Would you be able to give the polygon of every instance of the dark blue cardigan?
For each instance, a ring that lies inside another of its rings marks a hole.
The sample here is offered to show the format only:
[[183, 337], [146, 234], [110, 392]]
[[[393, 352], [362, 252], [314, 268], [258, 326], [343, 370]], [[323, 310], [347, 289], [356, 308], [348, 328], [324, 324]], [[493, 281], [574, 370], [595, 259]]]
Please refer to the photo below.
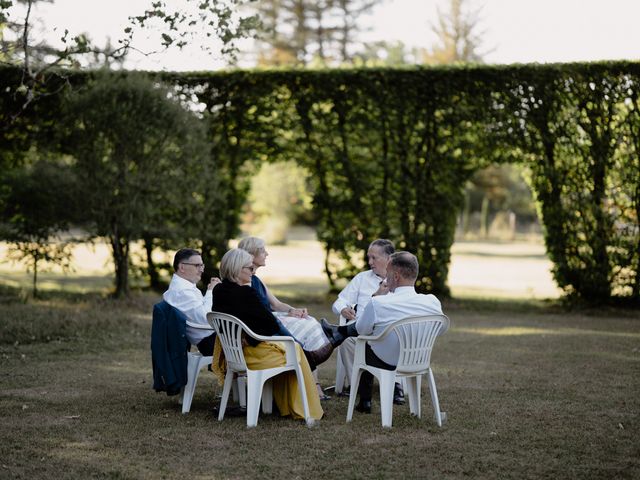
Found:
[[164, 301], [154, 304], [151, 337], [151, 350], [153, 373], [153, 387], [157, 392], [166, 391], [168, 396], [179, 394], [181, 389], [187, 382], [187, 353], [190, 347], [186, 334], [186, 318], [184, 314]]

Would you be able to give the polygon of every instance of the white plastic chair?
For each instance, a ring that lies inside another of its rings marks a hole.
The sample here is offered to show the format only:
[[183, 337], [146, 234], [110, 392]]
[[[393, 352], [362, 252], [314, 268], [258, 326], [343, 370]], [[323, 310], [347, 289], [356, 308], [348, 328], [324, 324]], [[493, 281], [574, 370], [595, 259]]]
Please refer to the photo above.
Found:
[[[436, 338], [447, 330], [449, 326], [449, 319], [444, 315], [428, 315], [430, 316], [410, 317], [390, 324], [378, 336], [360, 336], [356, 338], [356, 346], [354, 363], [351, 379], [351, 388], [346, 422], [352, 421], [353, 412], [359, 383], [363, 370], [368, 371], [378, 379], [380, 390], [381, 415], [383, 427], [392, 427], [393, 394], [396, 377], [404, 377], [406, 381], [405, 397], [408, 396], [411, 414], [421, 418], [421, 379], [423, 374], [428, 374], [429, 387], [437, 424], [441, 427], [446, 420], [446, 412], [441, 412], [434, 378], [430, 365], [430, 357]], [[365, 347], [367, 342], [374, 343], [383, 339], [393, 332], [397, 334], [400, 346], [400, 351], [397, 365], [395, 370], [385, 370], [365, 364]]]
[[[348, 372], [343, 360], [344, 351], [341, 345], [337, 350], [336, 373], [334, 390], [336, 394], [340, 394], [350, 384], [349, 381], [350, 372]], [[404, 377], [396, 378], [396, 382], [401, 383], [403, 391], [407, 389]], [[343, 326], [347, 324], [347, 320], [340, 314], [338, 321], [338, 325]]]
[[[187, 352], [187, 383], [181, 392], [179, 402], [182, 406], [182, 414], [189, 413], [193, 398], [199, 374], [202, 368], [212, 364], [212, 356], [203, 356], [199, 351], [191, 352]], [[246, 398], [243, 378], [238, 378], [238, 383], [234, 382], [233, 386], [234, 400], [239, 401], [240, 406], [246, 406]], [[187, 321], [187, 325], [193, 328], [210, 331], [215, 331], [209, 326], [205, 326]]]
[[[256, 334], [251, 330], [239, 319], [231, 315], [218, 312], [209, 312], [207, 316], [208, 321], [215, 330], [221, 342], [225, 357], [227, 368], [218, 418], [219, 422], [223, 419], [234, 375], [246, 374], [247, 400], [247, 427], [255, 427], [258, 421], [259, 409], [261, 402], [263, 412], [268, 414], [272, 412], [273, 392], [270, 379], [278, 374], [292, 370], [296, 373], [298, 386], [302, 397], [305, 420], [308, 426], [312, 426], [314, 421], [310, 414], [302, 370], [296, 354], [295, 342], [292, 337], [284, 336], [264, 336]], [[243, 351], [242, 338], [243, 333], [259, 341], [281, 342], [285, 348], [285, 366], [258, 370], [251, 370], [247, 366]]]
[[[335, 393], [339, 394], [343, 391], [344, 387], [349, 384], [348, 373], [345, 368], [342, 357], [342, 347], [338, 347], [337, 352], [336, 368], [335, 387]], [[339, 317], [339, 325], [341, 326], [346, 325], [346, 320], [341, 314]]]

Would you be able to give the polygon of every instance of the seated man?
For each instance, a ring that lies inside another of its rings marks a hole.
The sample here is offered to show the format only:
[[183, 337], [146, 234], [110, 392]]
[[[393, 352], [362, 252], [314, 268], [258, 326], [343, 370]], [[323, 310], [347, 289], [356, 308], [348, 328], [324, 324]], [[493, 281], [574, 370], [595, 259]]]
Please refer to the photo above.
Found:
[[[414, 285], [418, 275], [418, 262], [416, 257], [408, 252], [397, 252], [390, 255], [386, 270], [386, 280], [379, 292], [375, 293], [355, 323], [356, 334], [367, 335], [378, 335], [391, 323], [412, 316], [443, 314], [440, 301], [432, 294], [425, 295], [416, 293]], [[365, 359], [367, 364], [383, 369], [394, 370], [397, 363], [399, 352], [399, 342], [396, 335], [389, 335], [383, 341], [370, 345], [366, 344]], [[373, 375], [365, 371], [362, 375], [358, 390], [359, 400], [355, 410], [366, 413], [371, 413], [371, 402], [373, 382]], [[339, 335], [350, 336], [355, 334], [352, 324], [338, 328]]]
[[[367, 252], [367, 258], [370, 269], [359, 273], [345, 286], [332, 306], [333, 312], [344, 317], [348, 322], [360, 318], [366, 306], [374, 293], [380, 293], [379, 289], [386, 275], [386, 269], [389, 257], [395, 250], [394, 243], [387, 239], [375, 239], [369, 246]], [[341, 346], [341, 356], [345, 371], [350, 377], [354, 361], [355, 343], [354, 339], [347, 339]], [[401, 385], [397, 382], [394, 393], [394, 404], [404, 404], [404, 397]]]
[[[168, 289], [163, 295], [163, 299], [169, 304], [182, 312], [187, 318], [189, 322], [210, 328], [205, 314], [211, 311], [212, 303], [212, 290], [220, 281], [218, 277], [211, 278], [204, 296], [195, 285], [201, 278], [204, 266], [200, 252], [194, 249], [184, 248], [176, 252], [173, 262], [174, 273]], [[215, 333], [209, 330], [195, 328], [187, 325], [186, 330], [187, 339], [191, 344], [196, 346], [203, 356], [211, 356], [213, 352]]]

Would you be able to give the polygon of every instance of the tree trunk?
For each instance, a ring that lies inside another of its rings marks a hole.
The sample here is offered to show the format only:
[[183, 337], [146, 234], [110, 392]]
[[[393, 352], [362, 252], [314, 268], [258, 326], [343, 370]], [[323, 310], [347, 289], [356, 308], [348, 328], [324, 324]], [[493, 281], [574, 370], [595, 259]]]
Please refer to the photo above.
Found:
[[325, 243], [325, 250], [324, 267], [328, 282], [329, 282], [329, 287], [330, 292], [337, 292], [337, 289], [335, 281], [331, 273], [330, 264], [329, 266], [330, 247]]
[[149, 237], [144, 237], [144, 246], [146, 254], [147, 266], [147, 270], [149, 277], [149, 285], [152, 290], [157, 291], [162, 291], [164, 286], [160, 283], [160, 276], [152, 257], [153, 247], [154, 249], [153, 239]]
[[115, 271], [115, 288], [114, 297], [119, 298], [125, 297], [129, 295], [128, 269], [129, 265], [129, 242], [127, 238], [114, 235], [111, 238], [111, 242]]
[[38, 268], [38, 259], [37, 253], [35, 257], [34, 255], [33, 272], [33, 280], [32, 289], [33, 297], [36, 298], [39, 296], [37, 288]]
[[462, 237], [465, 238], [469, 235], [469, 227], [471, 204], [471, 200], [469, 192], [466, 188], [464, 194], [464, 205], [461, 218], [461, 223]]
[[489, 233], [488, 217], [489, 215], [489, 202], [488, 197], [484, 196], [482, 201], [481, 210], [481, 216], [480, 220], [481, 224], [481, 235], [483, 238], [487, 238]]

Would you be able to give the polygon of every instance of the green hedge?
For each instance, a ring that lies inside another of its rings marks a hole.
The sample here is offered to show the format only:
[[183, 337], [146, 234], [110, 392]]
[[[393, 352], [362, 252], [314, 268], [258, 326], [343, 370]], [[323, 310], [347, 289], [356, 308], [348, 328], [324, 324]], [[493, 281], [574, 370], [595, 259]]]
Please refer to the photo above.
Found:
[[213, 252], [216, 257], [236, 231], [252, 168], [261, 162], [294, 159], [311, 170], [319, 236], [327, 250], [326, 270], [331, 284], [356, 272], [357, 260], [373, 237], [391, 237], [399, 247], [416, 253], [421, 266], [419, 289], [447, 295], [447, 274], [457, 215], [461, 207], [463, 186], [475, 170], [494, 162], [520, 162], [529, 166], [556, 281], [567, 292], [596, 302], [614, 297], [640, 298], [640, 126], [639, 99], [640, 62], [613, 62], [587, 64], [488, 66], [388, 69], [252, 71], [156, 74], [158, 79], [174, 86], [184, 99], [201, 104], [210, 130], [213, 154], [219, 174], [219, 212], [226, 225]]

